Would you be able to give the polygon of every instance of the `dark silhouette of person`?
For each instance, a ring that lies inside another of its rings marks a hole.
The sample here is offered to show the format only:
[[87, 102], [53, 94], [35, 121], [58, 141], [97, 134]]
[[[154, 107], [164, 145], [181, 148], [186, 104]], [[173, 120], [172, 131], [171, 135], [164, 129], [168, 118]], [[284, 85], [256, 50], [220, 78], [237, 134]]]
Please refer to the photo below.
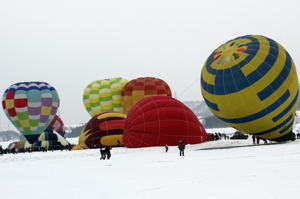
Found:
[[106, 158], [106, 151], [101, 148], [100, 149], [100, 153], [101, 155], [100, 160], [103, 160], [101, 159], [105, 160]]
[[267, 139], [262, 139], [264, 142], [264, 144], [267, 144]]
[[185, 143], [184, 140], [180, 140], [178, 144], [178, 147], [180, 151], [180, 156], [184, 156]]
[[165, 144], [165, 152], [168, 152], [168, 146], [169, 145]]
[[258, 137], [256, 137], [257, 144], [259, 144], [260, 140], [260, 138]]
[[109, 147], [105, 147], [105, 150], [104, 150], [106, 154], [108, 160], [109, 158], [110, 160], [111, 154], [110, 150], [113, 148]]
[[221, 140], [222, 138], [222, 136], [220, 132], [218, 134], [219, 139]]
[[3, 149], [1, 145], [0, 146], [0, 155], [4, 154], [3, 153]]
[[253, 134], [252, 136], [253, 144], [255, 144], [255, 140], [256, 138]]

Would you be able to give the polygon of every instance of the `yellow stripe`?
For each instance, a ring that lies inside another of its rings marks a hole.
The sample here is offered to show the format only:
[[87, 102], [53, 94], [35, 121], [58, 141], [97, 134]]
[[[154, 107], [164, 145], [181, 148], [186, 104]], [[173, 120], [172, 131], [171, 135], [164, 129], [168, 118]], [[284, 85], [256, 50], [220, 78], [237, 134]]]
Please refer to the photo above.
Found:
[[260, 45], [260, 47], [257, 53], [256, 54], [249, 63], [242, 67], [241, 70], [245, 76], [247, 76], [258, 68], [258, 66], [260, 66], [268, 55], [270, 50], [270, 45], [268, 41], [268, 40], [263, 37], [259, 36], [253, 36], [259, 41]]
[[126, 115], [121, 113], [110, 112], [108, 113], [102, 114], [97, 117], [97, 119], [100, 119], [98, 120], [103, 119], [109, 117], [117, 117], [126, 118]]

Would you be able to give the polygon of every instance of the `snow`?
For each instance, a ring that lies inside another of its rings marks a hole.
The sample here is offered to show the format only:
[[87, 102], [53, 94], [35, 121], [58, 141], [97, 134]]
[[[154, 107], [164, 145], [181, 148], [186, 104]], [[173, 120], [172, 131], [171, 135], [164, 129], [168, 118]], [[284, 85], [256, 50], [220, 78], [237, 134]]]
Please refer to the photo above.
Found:
[[300, 140], [281, 144], [253, 145], [251, 140], [219, 140], [196, 145], [187, 145], [184, 157], [180, 157], [177, 147], [170, 147], [168, 153], [164, 153], [164, 147], [155, 147], [135, 149], [119, 148], [112, 148], [112, 158], [108, 160], [99, 160], [99, 150], [94, 149], [77, 151], [69, 151], [39, 152], [19, 154], [7, 154], [0, 157], [0, 198], [10, 199], [37, 198], [49, 199], [58, 198], [68, 198], [72, 199], [95, 198], [149, 199], [158, 198], [191, 198], [270, 199], [300, 199], [299, 183], [300, 175], [298, 171], [300, 163]]

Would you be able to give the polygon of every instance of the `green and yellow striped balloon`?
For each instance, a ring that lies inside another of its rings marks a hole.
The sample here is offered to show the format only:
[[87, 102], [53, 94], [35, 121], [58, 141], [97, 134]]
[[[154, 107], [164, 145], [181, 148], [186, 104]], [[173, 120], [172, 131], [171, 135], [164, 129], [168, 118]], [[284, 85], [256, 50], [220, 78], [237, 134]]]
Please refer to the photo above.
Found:
[[120, 99], [123, 88], [128, 81], [128, 80], [118, 77], [119, 78], [115, 78], [100, 80], [95, 81], [89, 84], [84, 91], [83, 98], [84, 105], [89, 114], [93, 117], [94, 116], [102, 112], [107, 111], [114, 111], [118, 112], [123, 113], [123, 108], [122, 108]]
[[298, 98], [298, 80], [295, 66], [291, 57], [285, 49], [280, 44], [273, 40], [263, 36], [253, 35], [248, 35], [231, 40], [217, 48], [208, 58], [202, 69], [201, 78], [201, 88], [202, 94], [210, 110], [221, 120], [227, 124], [246, 133], [256, 135], [262, 138], [278, 141], [288, 140], [292, 130]]

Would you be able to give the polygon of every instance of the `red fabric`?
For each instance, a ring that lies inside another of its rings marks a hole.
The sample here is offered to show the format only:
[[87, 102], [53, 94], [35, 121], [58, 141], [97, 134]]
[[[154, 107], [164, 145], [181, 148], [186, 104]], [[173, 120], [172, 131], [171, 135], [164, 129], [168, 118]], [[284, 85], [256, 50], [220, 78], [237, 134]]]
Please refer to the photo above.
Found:
[[128, 82], [125, 86], [123, 90], [121, 95], [124, 96], [132, 96], [132, 92], [137, 90], [144, 91], [144, 95], [165, 94], [167, 95], [165, 96], [172, 96], [171, 91], [167, 83], [160, 79], [151, 77], [143, 77], [135, 79], [134, 79]]
[[2, 106], [5, 111], [6, 108], [6, 103], [4, 99], [2, 102]]
[[10, 108], [12, 109], [7, 109], [7, 111], [10, 117], [15, 117], [17, 115], [15, 109], [16, 108]]
[[27, 104], [28, 101], [26, 97], [25, 99], [16, 99], [14, 100], [15, 108], [23, 108], [28, 106], [28, 102]]
[[11, 99], [15, 99], [15, 92], [13, 91], [8, 91], [6, 94], [6, 100]]
[[56, 115], [49, 125], [48, 126], [47, 128], [52, 129], [59, 133], [60, 132], [63, 130], [64, 124], [60, 117]]
[[156, 146], [164, 146], [165, 144], [172, 145], [178, 145], [179, 140], [183, 139], [188, 144], [195, 144], [207, 141], [207, 134], [202, 124], [201, 124], [196, 116], [189, 108], [179, 101], [173, 98], [166, 96], [154, 96], [152, 97], [144, 98], [137, 103], [128, 114], [125, 123], [125, 128], [123, 136], [123, 142], [126, 147], [132, 148]]

